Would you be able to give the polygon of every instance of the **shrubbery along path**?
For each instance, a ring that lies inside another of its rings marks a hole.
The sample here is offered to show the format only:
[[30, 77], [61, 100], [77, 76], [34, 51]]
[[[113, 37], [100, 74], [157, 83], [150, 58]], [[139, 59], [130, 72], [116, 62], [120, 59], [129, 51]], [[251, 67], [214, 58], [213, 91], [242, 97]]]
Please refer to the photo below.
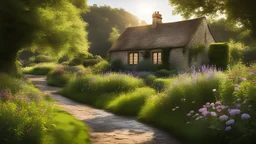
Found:
[[136, 121], [135, 118], [117, 116], [113, 114], [87, 106], [87, 105], [77, 103], [70, 100], [54, 93], [55, 93], [61, 89], [59, 88], [47, 86], [46, 81], [46, 76], [37, 76], [27, 75], [26, 77], [30, 79], [35, 85], [37, 87], [43, 92], [51, 94], [53, 98], [57, 101], [57, 105], [61, 107], [64, 110], [70, 113], [80, 120], [86, 122], [90, 129], [91, 142], [97, 144], [176, 144], [180, 143], [177, 140], [166, 133]]

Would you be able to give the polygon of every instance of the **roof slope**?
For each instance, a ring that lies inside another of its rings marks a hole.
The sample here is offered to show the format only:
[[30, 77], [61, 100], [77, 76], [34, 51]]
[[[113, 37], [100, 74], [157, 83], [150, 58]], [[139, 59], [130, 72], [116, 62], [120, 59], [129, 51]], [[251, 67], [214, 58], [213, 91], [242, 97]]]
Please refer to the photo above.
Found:
[[134, 27], [130, 27], [125, 30], [118, 39], [112, 46], [109, 51], [118, 51], [131, 50], [146, 49], [167, 48], [185, 47], [187, 44], [191, 39], [198, 27], [205, 18], [206, 17], [202, 17], [200, 18], [183, 21], [169, 23], [165, 23], [159, 24], [154, 28], [150, 25]]

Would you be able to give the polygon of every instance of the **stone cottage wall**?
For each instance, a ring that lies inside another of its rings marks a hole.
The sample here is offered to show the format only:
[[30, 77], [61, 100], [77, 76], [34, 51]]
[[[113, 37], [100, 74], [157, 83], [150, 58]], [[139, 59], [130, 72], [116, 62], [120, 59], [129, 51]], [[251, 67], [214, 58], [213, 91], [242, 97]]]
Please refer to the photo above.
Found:
[[177, 49], [172, 49], [170, 50], [169, 59], [170, 67], [173, 68], [180, 70], [184, 70], [189, 68], [188, 63], [188, 54], [186, 53], [183, 54], [183, 48], [175, 48]]
[[186, 48], [187, 49], [196, 46], [200, 45], [204, 45], [206, 48], [205, 52], [198, 55], [197, 58], [197, 62], [195, 66], [198, 67], [209, 62], [208, 55], [208, 49], [210, 44], [215, 42], [214, 38], [212, 36], [207, 24], [205, 18], [199, 26], [193, 37]]
[[[126, 51], [118, 51], [116, 52], [110, 52], [110, 60], [113, 61], [118, 59], [122, 61], [123, 63], [123, 64], [127, 65], [128, 63], [128, 53], [130, 52]], [[141, 52], [137, 51], [132, 51], [135, 52], [139, 52], [139, 61], [140, 63], [143, 59], [143, 56]]]

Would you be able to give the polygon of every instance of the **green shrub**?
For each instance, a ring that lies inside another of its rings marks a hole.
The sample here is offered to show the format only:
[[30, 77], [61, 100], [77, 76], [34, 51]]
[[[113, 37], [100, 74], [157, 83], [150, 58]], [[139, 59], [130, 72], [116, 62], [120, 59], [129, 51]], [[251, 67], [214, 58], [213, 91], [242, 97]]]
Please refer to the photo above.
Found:
[[31, 67], [27, 67], [23, 68], [23, 72], [26, 74], [41, 75], [47, 75], [50, 71], [54, 70], [54, 69], [57, 65], [53, 63], [41, 63], [39, 64], [38, 64], [34, 66]]
[[256, 61], [256, 56], [255, 58], [256, 52], [256, 46], [255, 46], [248, 48], [244, 53], [243, 62], [247, 64], [255, 63]]
[[169, 76], [177, 75], [177, 71], [175, 70], [173, 70], [169, 71], [165, 69], [163, 69], [156, 71], [155, 74], [157, 77], [171, 77]]
[[232, 39], [229, 43], [230, 55], [230, 64], [233, 65], [244, 59], [244, 52], [249, 48], [243, 44], [244, 43], [238, 42], [234, 42]]
[[113, 61], [112, 60], [110, 69], [113, 71], [121, 71], [125, 70], [125, 66], [121, 60], [118, 59]]
[[42, 55], [37, 55], [34, 60], [33, 62], [36, 63], [43, 63], [56, 62], [57, 60], [58, 59], [51, 57], [53, 56], [44, 55], [40, 54]]
[[139, 77], [143, 79], [147, 86], [148, 84], [149, 86], [153, 84], [153, 82], [157, 79], [154, 75], [150, 74], [149, 75], [141, 76]]
[[160, 79], [155, 79], [152, 84], [152, 86], [156, 91], [160, 92], [164, 90], [170, 86], [172, 82], [172, 79], [162, 79], [158, 78]]
[[144, 104], [145, 104], [146, 100], [156, 94], [155, 90], [151, 88], [143, 87], [145, 88], [139, 88], [134, 91], [127, 93], [121, 95], [112, 101], [108, 104], [107, 109], [115, 113], [121, 114], [124, 115], [129, 115], [136, 116], [139, 112]]
[[135, 70], [138, 71], [155, 71], [159, 69], [160, 66], [161, 68], [161, 65], [156, 65], [152, 63], [152, 60], [144, 60], [140, 62], [139, 63], [139, 64], [135, 66]]
[[222, 73], [209, 73], [205, 74], [198, 74], [190, 76], [188, 75], [182, 75], [177, 78], [173, 80], [171, 86], [163, 93], [159, 94], [159, 95], [147, 100], [139, 115], [139, 119], [145, 122], [150, 123], [157, 126], [167, 130], [178, 137], [185, 139], [191, 143], [193, 142], [189, 140], [199, 139], [206, 132], [203, 124], [195, 125], [191, 126], [186, 124], [187, 120], [187, 116], [186, 115], [189, 111], [199, 109], [202, 105], [215, 99], [216, 96], [212, 89], [216, 89], [219, 90], [219, 85], [225, 77]]
[[108, 102], [114, 98], [120, 94], [118, 93], [128, 92], [134, 90], [135, 88], [142, 87], [144, 84], [142, 80], [133, 77], [128, 75], [120, 74], [108, 74], [103, 76], [97, 75], [88, 75], [80, 77], [75, 80], [68, 83], [60, 93], [67, 97], [71, 98], [80, 102], [88, 103], [101, 108], [105, 107]]
[[225, 70], [226, 70], [229, 63], [229, 48], [228, 44], [224, 43], [213, 43], [215, 44], [211, 44], [209, 48], [209, 64], [212, 65], [216, 66], [219, 70], [219, 68]]
[[104, 60], [99, 63], [92, 67], [92, 71], [95, 73], [102, 73], [108, 71], [110, 68], [110, 64], [106, 61]]

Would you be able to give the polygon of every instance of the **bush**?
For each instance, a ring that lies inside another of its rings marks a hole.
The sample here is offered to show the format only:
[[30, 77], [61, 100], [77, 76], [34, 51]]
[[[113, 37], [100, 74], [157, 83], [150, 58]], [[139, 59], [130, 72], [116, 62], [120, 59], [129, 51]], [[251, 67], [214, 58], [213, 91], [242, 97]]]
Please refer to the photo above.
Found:
[[242, 43], [238, 42], [237, 43], [233, 41], [231, 41], [229, 42], [230, 56], [230, 64], [233, 65], [244, 59], [244, 52], [249, 48]]
[[197, 109], [201, 107], [205, 103], [214, 100], [216, 96], [212, 89], [216, 89], [219, 90], [219, 85], [225, 77], [222, 73], [208, 73], [206, 74], [197, 74], [189, 76], [190, 75], [182, 75], [177, 78], [172, 80], [172, 84], [165, 92], [158, 95], [148, 100], [142, 109], [139, 115], [139, 119], [145, 122], [150, 123], [162, 128], [183, 139], [188, 140], [187, 142], [192, 143], [190, 140], [199, 139], [205, 133], [203, 123], [195, 126], [188, 126], [186, 123], [187, 117], [184, 111], [188, 112], [193, 109]]
[[216, 44], [211, 44], [209, 48], [209, 64], [212, 65], [216, 66], [219, 69], [226, 70], [229, 63], [229, 48], [228, 44], [224, 43], [214, 43]]
[[249, 64], [256, 62], [256, 56], [255, 58], [256, 52], [256, 46], [249, 48], [244, 52], [244, 56], [243, 61], [244, 63]]
[[78, 101], [93, 105], [100, 108], [104, 108], [112, 99], [119, 95], [119, 93], [123, 93], [131, 91], [135, 89], [135, 88], [142, 87], [144, 84], [142, 80], [133, 77], [128, 75], [120, 74], [108, 74], [103, 76], [97, 75], [89, 75], [77, 78], [77, 79], [67, 84], [64, 88], [60, 93], [68, 97]]
[[92, 71], [95, 73], [102, 73], [108, 71], [110, 68], [110, 64], [106, 61], [104, 60], [99, 63], [92, 67]]
[[144, 60], [140, 62], [139, 63], [139, 64], [135, 66], [135, 70], [138, 71], [154, 71], [158, 70], [161, 66], [162, 65], [157, 65], [153, 64], [151, 60]]
[[34, 66], [30, 67], [25, 67], [23, 70], [24, 73], [26, 74], [41, 75], [47, 75], [50, 71], [54, 70], [55, 67], [57, 67], [57, 65], [53, 63], [41, 63]]
[[158, 79], [154, 80], [154, 82], [152, 84], [152, 86], [156, 91], [160, 92], [164, 90], [170, 86], [172, 81], [171, 79]]
[[135, 116], [139, 113], [143, 105], [145, 104], [146, 100], [147, 99], [151, 97], [156, 94], [155, 90], [145, 87], [143, 88], [139, 88], [134, 91], [128, 93], [122, 94], [118, 97], [109, 103], [107, 107], [107, 110], [109, 110], [113, 112], [118, 114]]
[[177, 75], [177, 71], [175, 70], [173, 70], [169, 71], [165, 69], [163, 69], [156, 71], [155, 74], [157, 77], [168, 77], [172, 76]]
[[37, 55], [34, 60], [34, 63], [43, 63], [56, 62], [57, 60], [58, 59], [51, 57], [53, 56], [44, 55], [40, 54], [42, 55]]
[[111, 68], [110, 66], [111, 71], [121, 71], [125, 70], [125, 66], [121, 60], [118, 59], [111, 62]]
[[153, 82], [157, 79], [154, 75], [150, 74], [148, 75], [143, 76], [139, 77], [142, 78], [146, 84], [147, 85], [149, 86], [153, 84]]

